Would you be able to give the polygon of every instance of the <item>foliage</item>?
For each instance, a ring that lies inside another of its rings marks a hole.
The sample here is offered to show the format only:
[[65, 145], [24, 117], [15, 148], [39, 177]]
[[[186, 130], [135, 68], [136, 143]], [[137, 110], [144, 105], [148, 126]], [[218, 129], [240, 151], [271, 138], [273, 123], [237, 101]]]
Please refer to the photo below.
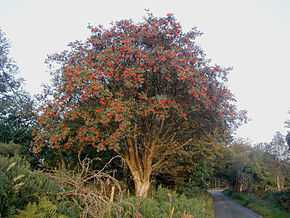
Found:
[[12, 156], [19, 155], [21, 152], [21, 146], [19, 144], [15, 144], [9, 143], [11, 144], [0, 143], [0, 155], [5, 156], [11, 157]]
[[[285, 139], [287, 143], [289, 151], [290, 151], [290, 131], [288, 131]], [[290, 119], [285, 122], [287, 128], [289, 129], [290, 127]], [[290, 116], [290, 112], [289, 110], [289, 114]]]
[[126, 162], [134, 180], [137, 195], [146, 196], [149, 188], [151, 175], [161, 171], [172, 159], [172, 155], [181, 154], [185, 146], [197, 143], [213, 145], [219, 143], [230, 136], [233, 131], [245, 117], [236, 110], [233, 96], [225, 85], [229, 69], [210, 64], [200, 47], [196, 45], [195, 40], [201, 34], [195, 28], [185, 34], [173, 15], [169, 14], [165, 17], [158, 18], [149, 13], [144, 21], [137, 24], [129, 20], [124, 20], [114, 23], [110, 28], [106, 29], [100, 26], [91, 28], [91, 36], [83, 43], [79, 42], [71, 44], [71, 50], [52, 56], [49, 63], [52, 68], [53, 84], [51, 88], [46, 90], [49, 97], [43, 98], [43, 102], [34, 139], [35, 152], [39, 153], [44, 148], [51, 148], [57, 151], [69, 150], [77, 153], [89, 146], [99, 151], [110, 149], [120, 154]]
[[[287, 178], [290, 172], [290, 164], [286, 160], [280, 158], [283, 157], [273, 153], [275, 149], [277, 149], [274, 143], [269, 144], [265, 143], [252, 146], [250, 144], [243, 141], [236, 141], [224, 151], [224, 157], [219, 160], [218, 166], [216, 169], [218, 174], [229, 181], [233, 189], [237, 192], [253, 192], [258, 195], [262, 195], [264, 192], [271, 191], [281, 191], [286, 189], [290, 186]], [[270, 146], [272, 152], [270, 152]]]
[[189, 217], [210, 218], [214, 217], [213, 205], [212, 198], [208, 194], [204, 193], [199, 193], [193, 197], [189, 198], [184, 195], [180, 195], [175, 192], [163, 188], [159, 188], [152, 196], [147, 198], [140, 201], [136, 197], [132, 197], [121, 202], [123, 210], [119, 211], [116, 215], [111, 217], [122, 218], [128, 218], [135, 217], [136, 214], [143, 218], [169, 217], [176, 218]]
[[241, 204], [250, 208], [256, 211], [264, 217], [275, 218], [289, 218], [289, 203], [290, 195], [287, 190], [290, 186], [288, 180], [290, 173], [290, 163], [288, 158], [289, 154], [285, 140], [285, 138], [281, 133], [277, 132], [274, 136], [272, 141], [268, 143], [262, 143], [252, 146], [250, 144], [243, 141], [237, 141], [230, 146], [221, 165], [220, 171], [223, 171], [224, 176], [232, 183], [232, 191], [226, 191], [225, 193], [235, 199]]
[[275, 193], [274, 197], [277, 202], [278, 202], [280, 206], [288, 212], [290, 213], [290, 188], [288, 191], [278, 192], [280, 193]]
[[290, 149], [290, 132], [288, 132], [286, 136], [286, 141], [288, 145], [288, 149]]
[[0, 216], [4, 217], [15, 214], [18, 209], [23, 209], [29, 202], [33, 203], [38, 201], [41, 196], [50, 196], [54, 194], [59, 191], [58, 187], [44, 175], [36, 171], [32, 172], [29, 165], [27, 161], [17, 156], [10, 158], [0, 156]]
[[24, 210], [20, 211], [17, 215], [13, 216], [16, 218], [45, 218], [43, 217], [50, 218], [67, 218], [67, 216], [60, 214], [57, 211], [57, 206], [55, 205], [50, 201], [46, 198], [42, 198], [38, 203], [30, 203], [26, 206]]
[[192, 175], [188, 178], [190, 179], [183, 184], [177, 186], [179, 192], [180, 192], [190, 197], [200, 192], [206, 191], [208, 188], [210, 180], [213, 176], [213, 169], [211, 165], [210, 167], [210, 164], [203, 160], [200, 160], [197, 164], [193, 166]]
[[264, 143], [264, 150], [268, 153], [272, 155], [278, 160], [289, 160], [290, 162], [290, 151], [286, 141], [286, 137], [281, 133], [279, 131], [275, 133], [271, 142], [269, 143]]
[[265, 193], [263, 197], [259, 198], [257, 198], [254, 194], [246, 193], [235, 193], [230, 191], [226, 191], [224, 192], [227, 196], [231, 197], [237, 201], [242, 205], [252, 209], [261, 215], [266, 218], [289, 218], [289, 214], [279, 203], [279, 202], [275, 196], [276, 196], [276, 194], [270, 193]]
[[[87, 159], [80, 162], [80, 168], [73, 171], [63, 170], [58, 170], [51, 172], [49, 177], [68, 190], [65, 191], [58, 194], [69, 201], [67, 203], [71, 202], [70, 206], [75, 210], [76, 204], [80, 209], [80, 216], [85, 217], [124, 218], [134, 217], [138, 214], [145, 218], [148, 217], [167, 217], [172, 214], [172, 217], [182, 217], [182, 215], [186, 214], [198, 217], [212, 217], [213, 211], [213, 202], [209, 195], [205, 194], [204, 192], [186, 193], [186, 196], [160, 187], [158, 190], [153, 192], [150, 198], [144, 199], [141, 200], [135, 197], [131, 197], [125, 198], [123, 194], [124, 186], [122, 189], [119, 183], [107, 174], [105, 174], [101, 171], [93, 171], [89, 168], [94, 161]], [[61, 213], [63, 209], [58, 208]], [[192, 199], [193, 193], [195, 197]], [[67, 212], [63, 213], [67, 215]]]
[[[157, 192], [153, 192], [151, 198], [141, 200], [135, 197], [122, 198], [122, 192], [120, 185], [112, 178], [101, 171], [97, 172], [91, 171], [89, 166], [92, 162], [87, 159], [81, 163], [80, 168], [73, 171], [64, 169], [50, 172], [48, 175], [38, 171], [31, 171], [28, 162], [19, 157], [15, 156], [9, 158], [0, 156], [0, 211], [1, 217], [15, 217], [19, 218], [30, 217], [81, 217], [101, 217], [105, 218], [122, 217], [134, 217], [140, 214], [144, 217], [177, 217], [213, 217], [213, 206], [212, 199], [207, 195], [203, 193], [196, 193], [193, 199], [188, 192], [188, 197], [176, 193], [160, 187]], [[112, 186], [116, 188], [112, 191]]]
[[4, 33], [0, 30], [0, 142], [7, 143], [13, 142], [19, 144], [24, 144], [28, 145], [32, 138], [31, 132], [32, 126], [34, 122], [33, 107], [33, 100], [23, 88], [23, 80], [15, 77], [19, 69], [9, 55], [10, 46], [6, 37]]

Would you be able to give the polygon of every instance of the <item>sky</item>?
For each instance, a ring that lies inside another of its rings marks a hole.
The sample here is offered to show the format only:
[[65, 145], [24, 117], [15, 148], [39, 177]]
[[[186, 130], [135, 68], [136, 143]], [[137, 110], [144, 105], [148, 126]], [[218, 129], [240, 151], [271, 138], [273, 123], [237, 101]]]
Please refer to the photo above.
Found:
[[19, 66], [21, 75], [25, 80], [26, 88], [32, 95], [40, 92], [42, 83], [48, 83], [50, 76], [44, 61], [47, 55], [64, 50], [69, 42], [77, 40], [85, 40], [89, 33], [87, 28], [88, 24], [101, 24], [106, 26], [112, 21], [129, 18], [139, 22], [145, 14], [145, 9], [149, 9], [155, 16], [163, 16], [168, 13], [173, 13], [186, 31], [193, 27], [196, 27], [205, 34], [198, 40], [211, 62], [227, 67], [234, 67], [229, 76], [228, 85], [236, 97], [238, 108], [247, 110], [250, 121], [238, 129], [237, 136], [247, 138], [254, 143], [270, 141], [276, 130], [286, 134], [285, 121], [290, 118], [290, 93], [288, 88], [290, 83], [289, 57], [290, 47], [290, 0], [182, 0], [124, 0], [120, 1], [106, 0], [22, 0], [0, 0], [0, 28], [5, 32], [11, 43], [11, 55]]

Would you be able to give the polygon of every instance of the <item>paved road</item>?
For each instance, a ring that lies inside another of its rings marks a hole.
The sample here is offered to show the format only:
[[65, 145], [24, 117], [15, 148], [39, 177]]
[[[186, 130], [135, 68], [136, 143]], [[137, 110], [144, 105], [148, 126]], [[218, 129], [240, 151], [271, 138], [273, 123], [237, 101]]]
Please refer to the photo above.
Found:
[[215, 218], [261, 218], [263, 217], [255, 213], [249, 209], [242, 206], [223, 195], [221, 192], [211, 192], [211, 195], [212, 193], [214, 199], [215, 213]]

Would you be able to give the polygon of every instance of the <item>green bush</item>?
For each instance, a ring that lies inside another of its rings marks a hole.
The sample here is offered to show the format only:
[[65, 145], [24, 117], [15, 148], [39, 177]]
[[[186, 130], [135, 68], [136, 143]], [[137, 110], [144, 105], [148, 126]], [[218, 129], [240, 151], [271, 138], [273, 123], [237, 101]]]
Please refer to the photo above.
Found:
[[278, 193], [275, 194], [275, 198], [277, 202], [278, 202], [280, 206], [288, 212], [290, 213], [290, 190], [289, 190], [287, 191], [286, 191]]
[[205, 161], [200, 160], [199, 162], [194, 165], [192, 174], [190, 176], [182, 185], [178, 185], [177, 188], [178, 193], [180, 193], [184, 194], [189, 197], [193, 196], [206, 191], [208, 189], [209, 181], [213, 174], [213, 171], [211, 166]]
[[0, 143], [0, 155], [6, 156], [10, 157], [15, 155], [20, 154], [21, 150], [21, 146], [19, 144], [9, 143], [11, 144]]
[[39, 203], [30, 203], [26, 206], [24, 210], [20, 211], [18, 214], [13, 217], [15, 218], [66, 218], [68, 217], [64, 215], [57, 212], [57, 206], [50, 201], [46, 198], [41, 198], [43, 199], [40, 199]]
[[232, 197], [240, 202], [240, 204], [244, 205], [242, 206], [247, 206], [249, 203], [253, 201], [252, 197], [246, 193], [234, 193], [233, 192]]
[[25, 161], [23, 161], [19, 158], [9, 158], [0, 156], [0, 188], [1, 186], [0, 193], [0, 215], [1, 217], [10, 215], [15, 213], [15, 211], [19, 204], [23, 203], [22, 207], [26, 204], [17, 196], [19, 196], [24, 184], [24, 180], [25, 180], [29, 172], [29, 168]]
[[54, 195], [61, 189], [57, 185], [50, 180], [43, 174], [37, 171], [31, 171], [30, 167], [28, 162], [22, 158], [16, 156], [11, 158], [0, 156], [0, 217], [5, 217], [16, 214], [17, 210], [22, 209], [29, 203], [38, 202], [39, 198], [43, 196], [50, 196]]

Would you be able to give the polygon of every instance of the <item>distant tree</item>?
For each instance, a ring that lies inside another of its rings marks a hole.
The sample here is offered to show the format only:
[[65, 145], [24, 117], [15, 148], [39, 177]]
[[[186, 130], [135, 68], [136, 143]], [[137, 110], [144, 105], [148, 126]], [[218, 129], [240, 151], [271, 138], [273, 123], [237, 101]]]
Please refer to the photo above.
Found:
[[224, 152], [224, 157], [217, 162], [218, 168], [218, 173], [228, 180], [232, 187], [235, 192], [254, 192], [258, 194], [264, 193], [266, 191], [273, 190], [277, 190], [276, 179], [276, 172], [275, 164], [277, 161], [275, 158], [264, 150], [266, 143], [262, 143], [254, 146], [247, 142], [242, 140], [238, 140], [233, 142]]
[[[276, 132], [271, 142], [267, 144], [265, 148], [266, 152], [272, 155], [275, 159], [276, 160], [273, 165], [274, 169], [274, 173], [276, 178], [276, 182], [278, 191], [280, 191], [285, 188], [284, 187], [284, 181], [286, 176], [283, 173], [284, 169], [288, 166], [290, 159], [290, 152], [288, 148], [289, 148], [286, 142], [285, 138], [286, 138], [280, 131]], [[287, 166], [284, 165], [286, 164]]]
[[290, 132], [288, 132], [286, 136], [286, 141], [288, 145], [288, 149], [290, 150]]
[[277, 131], [273, 137], [272, 141], [271, 142], [266, 144], [265, 149], [265, 151], [274, 156], [276, 159], [281, 160], [286, 160], [290, 158], [290, 153], [286, 140], [287, 136], [286, 138], [281, 132]]
[[18, 72], [18, 68], [14, 61], [11, 58], [9, 54], [10, 46], [6, 37], [4, 33], [0, 30], [0, 142], [9, 143], [11, 142], [16, 143], [25, 144], [29, 144], [31, 140], [31, 128], [33, 121], [33, 116], [32, 112], [33, 102], [30, 96], [22, 89], [23, 80], [19, 78], [15, 78]]
[[251, 166], [250, 161], [250, 154], [252, 151], [250, 144], [246, 143], [243, 141], [239, 140], [232, 143], [229, 148], [230, 153], [229, 154], [227, 161], [226, 169], [224, 169], [231, 184], [232, 184], [234, 191], [239, 192], [241, 192], [246, 191], [250, 189], [250, 184], [254, 183], [253, 182], [253, 175]]
[[178, 154], [186, 153], [186, 147], [199, 143], [213, 146], [227, 139], [244, 118], [243, 114], [236, 110], [233, 96], [225, 85], [228, 70], [209, 63], [200, 47], [194, 41], [201, 33], [195, 29], [186, 33], [182, 32], [181, 26], [170, 13], [165, 17], [157, 18], [150, 14], [140, 23], [134, 23], [129, 20], [124, 20], [114, 23], [108, 30], [100, 26], [91, 28], [92, 34], [85, 43], [77, 42], [71, 44], [71, 50], [50, 57], [54, 84], [50, 90], [52, 97], [45, 98], [38, 117], [38, 127], [35, 132], [34, 144], [36, 153], [47, 147], [57, 150], [68, 150], [81, 153], [87, 145], [100, 151], [107, 149], [114, 150], [123, 157], [133, 177], [137, 197], [146, 197], [150, 184], [151, 176], [163, 168]]
[[[288, 145], [288, 149], [290, 150], [290, 133], [289, 130], [286, 136], [286, 141]], [[290, 129], [290, 118], [289, 120], [285, 122], [286, 126], [286, 127]], [[290, 115], [290, 110], [289, 113]]]

